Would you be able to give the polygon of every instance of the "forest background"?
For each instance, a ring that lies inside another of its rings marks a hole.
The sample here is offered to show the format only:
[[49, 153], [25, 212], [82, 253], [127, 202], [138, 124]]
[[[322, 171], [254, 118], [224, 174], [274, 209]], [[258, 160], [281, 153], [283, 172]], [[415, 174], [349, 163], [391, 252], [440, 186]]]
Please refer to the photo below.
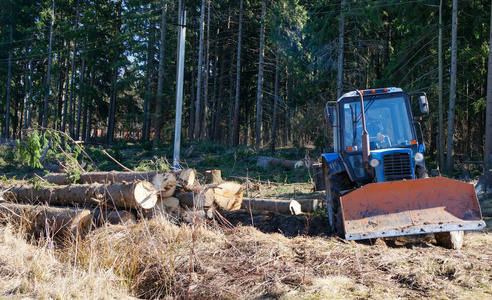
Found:
[[[184, 69], [183, 136], [184, 143], [204, 141], [230, 146], [254, 146], [258, 149], [313, 146], [319, 151], [330, 146], [331, 140], [322, 112], [326, 103], [351, 90], [395, 86], [409, 92], [425, 91], [430, 102], [431, 114], [422, 121], [427, 151], [442, 169], [451, 170], [464, 161], [490, 161], [492, 142], [492, 54], [491, 1], [395, 0], [368, 1], [234, 0], [189, 0], [184, 3], [186, 10], [186, 49]], [[174, 140], [176, 97], [176, 73], [179, 1], [153, 0], [38, 0], [3, 0], [0, 5], [0, 103], [3, 113], [0, 117], [2, 138], [18, 139], [34, 128], [51, 128], [68, 133], [73, 139], [110, 144], [123, 140], [141, 140], [144, 148], [155, 149]]]

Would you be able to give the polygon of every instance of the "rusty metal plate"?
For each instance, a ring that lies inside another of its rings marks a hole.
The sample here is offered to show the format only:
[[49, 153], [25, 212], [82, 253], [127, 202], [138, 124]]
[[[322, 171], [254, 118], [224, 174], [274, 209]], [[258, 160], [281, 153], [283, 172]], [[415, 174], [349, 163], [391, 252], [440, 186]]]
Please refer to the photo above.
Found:
[[392, 236], [447, 231], [480, 229], [485, 226], [481, 216], [480, 208], [474, 188], [472, 184], [446, 178], [432, 178], [368, 184], [341, 197], [341, 206], [344, 223], [345, 235], [346, 239], [362, 239], [386, 236]]

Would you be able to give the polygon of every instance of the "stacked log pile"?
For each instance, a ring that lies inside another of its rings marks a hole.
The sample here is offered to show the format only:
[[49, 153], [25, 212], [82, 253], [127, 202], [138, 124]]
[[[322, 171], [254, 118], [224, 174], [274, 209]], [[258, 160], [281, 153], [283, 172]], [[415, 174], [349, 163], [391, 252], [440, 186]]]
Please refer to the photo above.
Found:
[[192, 168], [174, 171], [160, 172], [96, 172], [80, 174], [80, 184], [69, 184], [66, 174], [47, 174], [42, 178], [51, 185], [36, 187], [32, 185], [12, 186], [3, 194], [4, 202], [0, 203], [0, 217], [8, 217], [20, 222], [26, 222], [39, 231], [76, 236], [85, 234], [92, 225], [134, 223], [140, 218], [152, 218], [159, 215], [165, 214], [177, 221], [189, 221], [194, 219], [193, 214], [213, 218], [216, 212], [236, 211], [235, 216], [242, 213], [247, 214], [268, 211], [284, 214], [292, 214], [296, 215], [316, 210], [318, 204], [317, 200], [304, 202], [262, 199], [248, 199], [243, 202], [243, 186], [237, 183], [228, 181], [223, 182], [219, 171], [205, 173], [205, 179], [210, 184], [200, 185], [196, 179], [196, 173]]

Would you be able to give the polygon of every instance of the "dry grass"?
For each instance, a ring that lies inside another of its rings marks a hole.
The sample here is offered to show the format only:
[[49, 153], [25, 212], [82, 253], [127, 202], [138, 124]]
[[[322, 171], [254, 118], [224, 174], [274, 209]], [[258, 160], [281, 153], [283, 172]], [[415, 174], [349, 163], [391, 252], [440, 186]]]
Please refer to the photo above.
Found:
[[46, 240], [42, 241], [36, 246], [27, 243], [23, 233], [9, 225], [0, 227], [0, 297], [31, 299], [121, 299], [130, 298], [129, 294], [121, 283], [121, 279], [108, 270], [99, 268], [90, 271], [72, 266], [63, 261], [55, 250], [52, 241]]
[[10, 225], [0, 228], [0, 297], [55, 299], [158, 298], [179, 299], [397, 299], [435, 298], [440, 299], [486, 299], [492, 297], [492, 233], [485, 231], [466, 234], [464, 246], [461, 251], [452, 251], [435, 246], [433, 238], [379, 240], [372, 244], [350, 242], [334, 237], [305, 237], [287, 238], [281, 234], [265, 234], [253, 228], [240, 226], [233, 228], [198, 221], [194, 224], [177, 226], [163, 217], [133, 225], [121, 226], [106, 226], [93, 231], [81, 241], [58, 245], [48, 240], [37, 241], [37, 245], [29, 244], [21, 230], [16, 230]]

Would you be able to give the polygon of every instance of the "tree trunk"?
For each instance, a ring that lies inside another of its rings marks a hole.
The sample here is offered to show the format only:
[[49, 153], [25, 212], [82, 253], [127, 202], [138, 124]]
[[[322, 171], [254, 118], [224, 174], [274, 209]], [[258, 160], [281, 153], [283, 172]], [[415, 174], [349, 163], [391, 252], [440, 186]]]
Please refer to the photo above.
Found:
[[457, 71], [457, 28], [458, 4], [458, 0], [453, 0], [452, 19], [452, 32], [451, 55], [451, 68], [450, 91], [450, 95], [448, 117], [448, 126], [447, 147], [446, 170], [451, 172], [454, 168], [453, 163], [453, 146], [454, 126], [456, 95]]
[[113, 144], [114, 135], [115, 119], [116, 93], [116, 89], [117, 71], [115, 70], [114, 69], [112, 73], [111, 84], [110, 101], [109, 106], [108, 119], [107, 140], [109, 144]]
[[[90, 139], [91, 123], [91, 119], [93, 100], [90, 92], [88, 92], [85, 98], [85, 102], [83, 116], [82, 137], [83, 142], [84, 141], [88, 141]], [[90, 84], [89, 88], [91, 92], [93, 90], [94, 82], [94, 66], [91, 67], [90, 76]]]
[[[75, 76], [75, 65], [77, 40], [74, 37], [72, 52], [71, 70], [70, 89], [70, 93], [67, 105], [68, 105], [68, 114], [67, 116], [68, 120], [69, 134], [72, 138], [74, 135], [74, 107], [73, 107], [75, 83], [74, 84]], [[78, 30], [79, 8], [80, 0], [77, 0], [76, 8], [75, 23], [74, 33], [76, 34]]]
[[[61, 132], [65, 132], [66, 128], [68, 113], [69, 98], [70, 76], [68, 59], [68, 55], [67, 54], [66, 63], [66, 68], [64, 92], [62, 108], [61, 119]], [[69, 54], [69, 49], [67, 49], [67, 50]]]
[[12, 187], [4, 196], [13, 202], [30, 203], [45, 203], [49, 205], [67, 205], [87, 207], [88, 206], [94, 207], [100, 205], [111, 208], [120, 208], [124, 209], [141, 208], [149, 209], [153, 207], [157, 200], [157, 192], [153, 185], [146, 181], [135, 181], [130, 183], [122, 183], [102, 184], [96, 183], [90, 184], [51, 186], [47, 186], [36, 188], [31, 185], [16, 187]]
[[154, 126], [155, 134], [153, 142], [153, 149], [157, 149], [160, 142], [161, 128], [162, 118], [163, 96], [164, 67], [165, 61], [165, 50], [166, 28], [167, 2], [168, 1], [163, 0], [162, 7], [161, 25], [161, 29], [159, 51], [159, 60], [158, 81], [157, 90], [156, 109], [156, 113]]
[[10, 137], [10, 114], [11, 92], [11, 88], [12, 66], [12, 62], [13, 40], [13, 24], [11, 23], [9, 27], [10, 27], [10, 44], [8, 57], [7, 86], [6, 104], [5, 117], [5, 128], [4, 137], [7, 139], [11, 138]]
[[[485, 120], [486, 124], [485, 137], [484, 162], [484, 172], [490, 170], [492, 167], [492, 105], [492, 15], [491, 13], [490, 30], [490, 35], [489, 39], [490, 47], [489, 45], [488, 63], [487, 86], [487, 93], [486, 116]], [[492, 14], [492, 6], [491, 8], [491, 12]]]
[[271, 147], [270, 149], [272, 154], [272, 156], [275, 151], [276, 142], [277, 136], [277, 120], [279, 101], [279, 84], [280, 71], [279, 60], [280, 50], [278, 45], [277, 48], [276, 58], [275, 71], [275, 78], [274, 97], [273, 118], [272, 122], [271, 137]]
[[52, 3], [51, 17], [50, 34], [49, 43], [48, 58], [48, 62], [46, 80], [45, 96], [44, 100], [43, 115], [42, 127], [47, 129], [48, 125], [48, 120], [49, 100], [51, 91], [50, 87], [51, 83], [51, 76], [52, 54], [52, 44], [53, 30], [54, 22], [55, 14], [54, 16], [55, 6], [55, 1], [53, 0]]
[[265, 32], [265, 27], [266, 5], [266, 0], [262, 0], [261, 26], [260, 31], [259, 59], [258, 78], [257, 92], [256, 115], [256, 148], [260, 150], [262, 139], [262, 114], [263, 92], [263, 82], [264, 60], [264, 54]]
[[53, 118], [52, 129], [56, 131], [57, 127], [59, 116], [58, 112], [59, 100], [61, 100], [61, 89], [63, 78], [62, 80], [61, 71], [61, 51], [58, 52], [57, 61], [57, 73], [55, 81], [55, 89], [53, 95], [54, 93], [54, 100], [52, 112], [53, 112]]
[[237, 146], [239, 143], [239, 124], [240, 102], [240, 96], [241, 62], [241, 56], [242, 38], [243, 16], [243, 0], [240, 0], [239, 24], [238, 37], [237, 55], [236, 60], [236, 91], [235, 96], [234, 117], [233, 140], [233, 146]]
[[150, 22], [149, 27], [149, 33], [147, 49], [147, 68], [145, 81], [144, 109], [143, 132], [142, 136], [144, 141], [148, 141], [150, 138], [150, 130], [151, 124], [150, 107], [152, 87], [153, 67], [153, 58], [154, 56], [153, 51], [153, 47], [155, 36], [155, 28], [152, 22]]
[[444, 167], [445, 160], [444, 151], [445, 146], [444, 139], [444, 131], [443, 108], [443, 70], [442, 47], [443, 34], [442, 11], [442, 0], [440, 0], [439, 13], [439, 38], [438, 53], [439, 75], [439, 94], [438, 98], [439, 108], [439, 126], [438, 124], [439, 132], [439, 143], [438, 150], [439, 154], [438, 161], [438, 165], [442, 170], [446, 169]]
[[[195, 112], [195, 102], [196, 104], [195, 96], [196, 90], [195, 85], [195, 81], [197, 76], [196, 72], [195, 63], [192, 63], [191, 66], [191, 87], [190, 108], [189, 123], [188, 134], [188, 138], [191, 142], [192, 141], [194, 136]], [[191, 42], [193, 62], [197, 61], [196, 52], [196, 39], [194, 35], [192, 35]]]
[[11, 218], [17, 224], [29, 223], [29, 227], [39, 233], [42, 233], [51, 237], [55, 236], [74, 237], [81, 235], [85, 235], [89, 230], [91, 225], [92, 217], [91, 211], [87, 209], [54, 207], [50, 206], [28, 205], [24, 204], [8, 203], [0, 203], [0, 214], [2, 218]]
[[84, 86], [85, 68], [85, 64], [86, 58], [85, 60], [86, 41], [84, 41], [82, 60], [81, 64], [79, 88], [77, 110], [77, 116], [75, 134], [75, 140], [79, 140], [80, 138], [81, 121], [82, 115], [82, 106], [83, 102]]
[[202, 124], [201, 139], [204, 140], [209, 138], [208, 133], [207, 127], [208, 113], [208, 107], [209, 85], [210, 61], [210, 0], [207, 0], [208, 11], [207, 16], [207, 38], [205, 66], [204, 90], [204, 97], [203, 102], [204, 106]]
[[203, 59], [204, 29], [205, 9], [205, 5], [206, 1], [202, 0], [201, 8], [200, 10], [201, 14], [199, 23], [200, 29], [199, 49], [198, 60], [197, 88], [196, 97], [195, 115], [195, 119], [194, 138], [199, 141], [200, 135], [200, 129], [201, 121], [200, 123], [201, 105], [201, 97], [203, 66]]
[[337, 80], [337, 99], [341, 97], [342, 96], [343, 88], [343, 60], [344, 42], [345, 20], [345, 5], [346, 1], [342, 0], [341, 5], [339, 34], [338, 57]]

